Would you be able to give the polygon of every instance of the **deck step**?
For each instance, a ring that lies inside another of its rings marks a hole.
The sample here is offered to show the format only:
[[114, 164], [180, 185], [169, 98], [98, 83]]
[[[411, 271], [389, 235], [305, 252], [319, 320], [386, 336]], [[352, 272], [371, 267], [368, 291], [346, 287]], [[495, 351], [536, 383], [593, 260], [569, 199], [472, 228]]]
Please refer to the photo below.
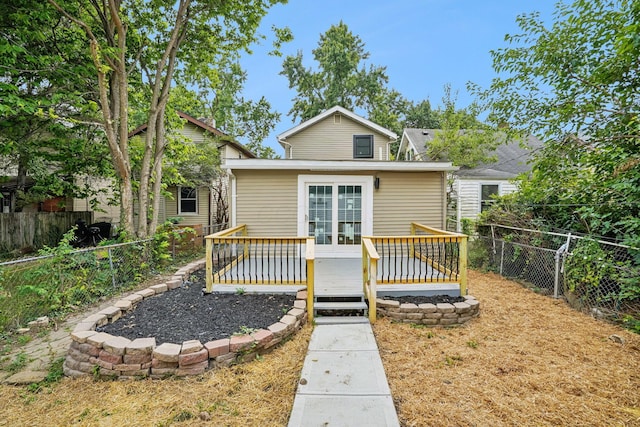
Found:
[[364, 294], [342, 294], [340, 295], [315, 295], [315, 301], [320, 303], [325, 302], [338, 302], [342, 303], [351, 302], [360, 302], [364, 301]]
[[321, 310], [367, 310], [368, 308], [367, 304], [362, 301], [355, 301], [351, 302], [317, 302], [314, 304], [314, 308], [316, 311]]
[[369, 318], [362, 316], [319, 316], [314, 318], [315, 325], [321, 325], [344, 324], [362, 324], [369, 323]]

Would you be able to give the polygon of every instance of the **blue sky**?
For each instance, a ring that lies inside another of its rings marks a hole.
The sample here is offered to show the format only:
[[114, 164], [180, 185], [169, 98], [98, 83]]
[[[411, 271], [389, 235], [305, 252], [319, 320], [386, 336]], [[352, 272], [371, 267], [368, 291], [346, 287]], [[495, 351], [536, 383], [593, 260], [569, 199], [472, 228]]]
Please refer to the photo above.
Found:
[[342, 20], [352, 32], [360, 37], [370, 55], [367, 64], [386, 66], [390, 87], [399, 91], [404, 97], [414, 101], [429, 99], [434, 108], [441, 104], [444, 84], [450, 84], [458, 93], [458, 106], [465, 107], [473, 100], [466, 90], [467, 81], [471, 81], [484, 87], [488, 86], [494, 74], [491, 64], [490, 50], [507, 46], [504, 35], [517, 33], [516, 17], [521, 14], [538, 11], [545, 22], [550, 24], [556, 0], [397, 0], [393, 1], [369, 0], [290, 0], [288, 4], [274, 6], [262, 22], [261, 32], [267, 35], [273, 25], [280, 27], [289, 26], [295, 39], [283, 47], [284, 56], [280, 58], [266, 55], [271, 48], [270, 42], [253, 48], [254, 54], [242, 58], [242, 64], [249, 76], [244, 91], [245, 98], [258, 100], [263, 95], [282, 116], [275, 130], [263, 144], [273, 147], [280, 156], [284, 153], [276, 140], [276, 136], [296, 125], [288, 115], [295, 92], [289, 89], [286, 77], [279, 75], [284, 57], [302, 50], [305, 66], [315, 67], [311, 51], [316, 48], [321, 34]]

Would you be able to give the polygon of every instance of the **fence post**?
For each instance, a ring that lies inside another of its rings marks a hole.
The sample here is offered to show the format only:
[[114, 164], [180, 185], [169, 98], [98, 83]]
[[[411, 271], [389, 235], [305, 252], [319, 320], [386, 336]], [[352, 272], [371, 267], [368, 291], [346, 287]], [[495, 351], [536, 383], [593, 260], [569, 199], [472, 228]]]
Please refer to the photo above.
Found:
[[502, 240], [501, 243], [501, 254], [500, 261], [499, 274], [501, 275], [503, 274], [503, 270], [504, 252], [504, 240]]
[[112, 282], [113, 288], [115, 291], [116, 287], [115, 272], [113, 261], [112, 253], [112, 249], [110, 247], [108, 250], [109, 261], [110, 269], [112, 277]]
[[559, 287], [560, 265], [560, 261], [563, 254], [568, 250], [570, 239], [570, 233], [569, 236], [566, 243], [565, 243], [559, 247], [554, 256], [555, 260], [555, 265], [554, 288], [554, 298], [559, 298]]

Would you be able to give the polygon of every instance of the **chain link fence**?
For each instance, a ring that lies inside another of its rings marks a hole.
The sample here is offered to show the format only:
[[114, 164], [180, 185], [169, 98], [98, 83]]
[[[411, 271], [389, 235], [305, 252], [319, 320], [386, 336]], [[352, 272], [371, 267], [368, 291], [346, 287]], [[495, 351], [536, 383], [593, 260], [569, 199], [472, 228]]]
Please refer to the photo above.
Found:
[[68, 246], [59, 246], [50, 250], [47, 255], [0, 263], [0, 337], [18, 328], [26, 326], [27, 322], [43, 316], [54, 317], [71, 312], [110, 296], [132, 288], [147, 279], [166, 270], [172, 266], [203, 255], [204, 251], [201, 242], [179, 233], [165, 238], [158, 238], [133, 242], [75, 250]]
[[469, 265], [473, 268], [490, 270], [528, 286], [537, 292], [557, 298], [564, 298], [573, 307], [597, 317], [628, 324], [633, 330], [640, 327], [640, 249], [596, 239], [589, 236], [544, 232], [537, 230], [528, 230], [494, 224], [478, 227], [478, 234], [469, 242]]

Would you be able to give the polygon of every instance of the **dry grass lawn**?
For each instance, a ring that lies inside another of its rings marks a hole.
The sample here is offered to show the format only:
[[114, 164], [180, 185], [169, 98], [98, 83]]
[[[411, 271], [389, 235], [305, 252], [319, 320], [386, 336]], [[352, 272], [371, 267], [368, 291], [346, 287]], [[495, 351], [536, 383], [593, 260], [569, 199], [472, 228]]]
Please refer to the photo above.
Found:
[[[496, 275], [470, 272], [470, 292], [481, 302], [481, 315], [465, 327], [446, 329], [415, 328], [408, 324], [392, 324], [385, 318], [376, 323], [374, 329], [402, 426], [640, 426], [640, 337], [572, 310], [562, 302], [538, 295]], [[63, 380], [37, 393], [30, 392], [24, 387], [0, 386], [0, 426], [179, 426], [183, 425], [232, 426], [286, 426], [312, 328], [307, 326], [293, 338], [260, 360], [226, 369], [210, 371], [201, 377], [158, 381], [95, 381], [91, 378]], [[612, 334], [623, 339], [623, 345], [611, 339]], [[210, 420], [199, 419], [204, 411], [210, 416]]]
[[[420, 329], [407, 324], [393, 324], [386, 319], [377, 322], [374, 328], [384, 366], [402, 426], [640, 426], [640, 336], [574, 311], [563, 302], [539, 295], [497, 275], [470, 272], [469, 282], [470, 292], [481, 302], [480, 317], [463, 327], [448, 329]], [[624, 344], [616, 343], [617, 337], [622, 338]]]
[[[258, 360], [228, 368], [208, 371], [202, 377], [178, 379], [127, 381], [95, 381], [91, 378], [71, 379], [67, 378], [47, 389], [35, 394], [27, 391], [25, 387], [0, 386], [0, 426], [209, 426], [286, 426], [292, 407], [296, 388], [312, 328], [307, 324], [294, 338]], [[200, 419], [202, 412], [207, 412], [211, 419]]]

